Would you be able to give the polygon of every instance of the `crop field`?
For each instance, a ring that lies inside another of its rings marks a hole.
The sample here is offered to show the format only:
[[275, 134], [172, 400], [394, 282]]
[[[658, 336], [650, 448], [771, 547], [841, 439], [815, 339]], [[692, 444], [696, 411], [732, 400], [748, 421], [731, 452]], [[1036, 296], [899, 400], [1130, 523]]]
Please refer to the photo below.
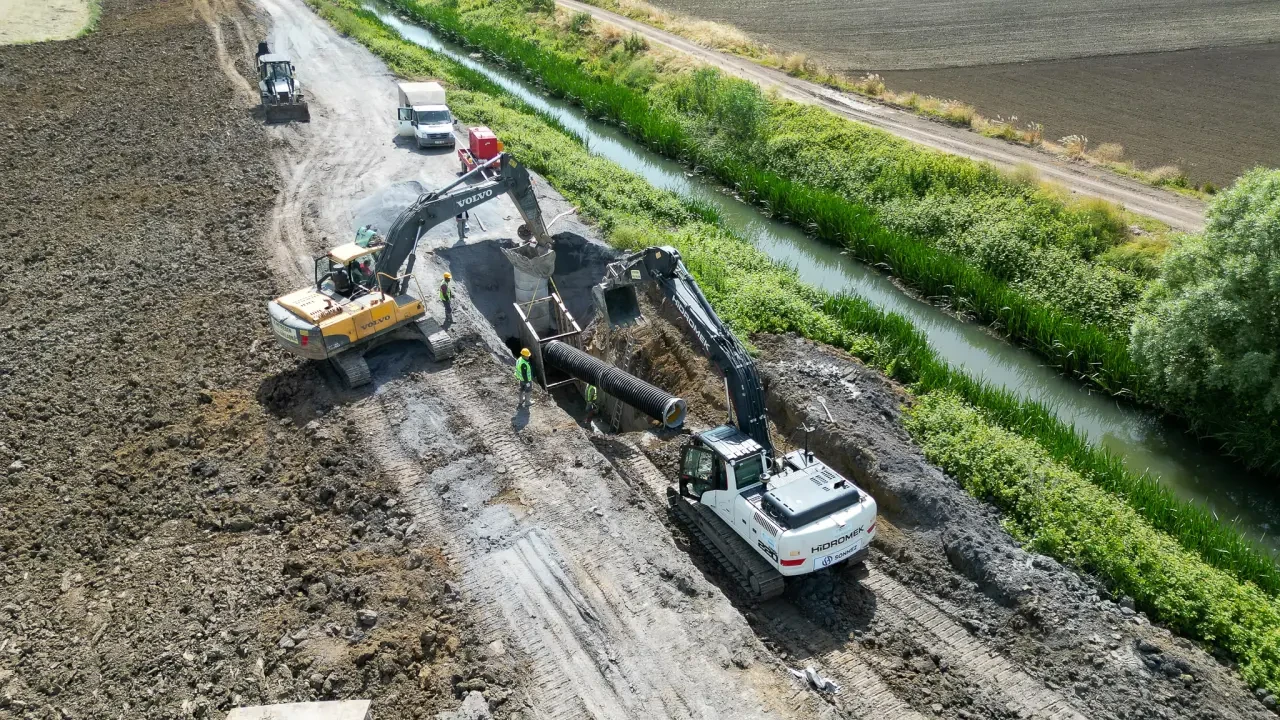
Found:
[[1280, 166], [1280, 97], [1275, 78], [1280, 77], [1280, 43], [1260, 45], [977, 67], [884, 72], [886, 84], [897, 90], [964, 99], [988, 117], [1011, 116], [1043, 123], [1045, 137], [1054, 140], [1069, 134], [1084, 135], [1095, 149], [1103, 142], [1120, 142], [1128, 159], [1145, 168], [1177, 163], [1196, 185], [1208, 181], [1220, 187], [1254, 165]]
[[665, 9], [727, 23], [779, 48], [802, 50], [829, 67], [874, 71], [965, 66], [1251, 44], [1280, 40], [1280, 5], [1270, 0], [1242, 0], [1227, 2], [1211, 0], [1068, 0], [1052, 3], [1016, 3], [1003, 0], [899, 0], [892, 2], [821, 0], [746, 0], [732, 4], [714, 0], [659, 0], [656, 4]]
[[0, 0], [0, 44], [39, 42], [70, 38], [91, 29], [98, 13], [98, 2], [91, 0]]
[[1092, 149], [1113, 142], [1126, 149], [1124, 159], [1146, 169], [1177, 165], [1195, 186], [1208, 182], [1220, 187], [1254, 165], [1280, 165], [1280, 148], [1269, 140], [1278, 134], [1276, 81], [1280, 68], [1280, 3], [1250, 0], [1222, 3], [1205, 0], [1120, 0], [1073, 0], [1049, 4], [998, 2], [994, 0], [927, 0], [918, 3], [817, 0], [751, 0], [730, 4], [701, 0], [658, 0], [663, 9], [733, 25], [781, 53], [794, 53], [843, 74], [880, 73], [891, 90], [956, 99], [973, 106], [985, 117], [1042, 123], [1047, 141], [1074, 134], [1088, 137]]

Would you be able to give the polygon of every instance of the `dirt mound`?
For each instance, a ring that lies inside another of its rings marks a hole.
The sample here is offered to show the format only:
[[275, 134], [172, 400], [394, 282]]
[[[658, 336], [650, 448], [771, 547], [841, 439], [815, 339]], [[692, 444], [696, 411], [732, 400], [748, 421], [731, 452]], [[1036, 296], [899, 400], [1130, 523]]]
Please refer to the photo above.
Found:
[[[905, 394], [882, 376], [846, 354], [794, 337], [756, 336], [771, 416], [791, 442], [801, 441], [801, 425], [815, 428], [808, 439], [814, 452], [875, 495], [883, 516], [898, 528], [882, 533], [872, 551], [876, 569], [948, 604], [971, 632], [996, 646], [1051, 687], [1071, 692], [1097, 717], [1266, 717], [1270, 715], [1233, 673], [1191, 643], [1149, 623], [1125, 598], [1112, 597], [1103, 584], [1065, 568], [1050, 558], [1025, 551], [1001, 527], [998, 512], [970, 496], [923, 457], [899, 422]], [[866, 588], [849, 573], [812, 577], [795, 589], [797, 600], [834, 628], [867, 636], [871, 644], [910, 640], [879, 637], [868, 623]]]
[[[455, 704], [468, 679], [483, 673], [503, 683], [508, 671], [484, 663], [440, 561], [417, 541], [392, 485], [374, 471], [320, 375], [276, 351], [266, 321], [264, 302], [285, 289], [265, 269], [269, 260], [258, 243], [280, 186], [269, 143], [245, 90], [218, 67], [247, 69], [262, 28], [232, 4], [105, 1], [100, 32], [74, 42], [0, 48], [0, 192], [7, 209], [0, 217], [0, 413], [0, 684], [0, 715], [29, 717], [217, 717], [235, 704], [374, 695], [379, 713], [410, 718]], [[220, 64], [215, 35], [236, 40], [234, 59]]]

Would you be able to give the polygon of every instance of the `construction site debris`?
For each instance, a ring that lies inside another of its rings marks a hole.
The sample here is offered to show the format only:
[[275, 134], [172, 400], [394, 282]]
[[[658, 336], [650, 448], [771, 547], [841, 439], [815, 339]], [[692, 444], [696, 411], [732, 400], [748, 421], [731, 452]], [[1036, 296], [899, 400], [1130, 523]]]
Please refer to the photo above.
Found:
[[805, 680], [811, 687], [820, 692], [835, 694], [839, 692], [840, 688], [838, 684], [823, 676], [816, 670], [812, 667], [807, 667], [803, 670], [799, 670], [794, 668], [788, 668], [789, 672], [794, 676], [799, 679]]
[[234, 709], [226, 716], [226, 720], [372, 720], [370, 709], [372, 703], [368, 700], [351, 700], [307, 703], [295, 703], [261, 706], [243, 707]]

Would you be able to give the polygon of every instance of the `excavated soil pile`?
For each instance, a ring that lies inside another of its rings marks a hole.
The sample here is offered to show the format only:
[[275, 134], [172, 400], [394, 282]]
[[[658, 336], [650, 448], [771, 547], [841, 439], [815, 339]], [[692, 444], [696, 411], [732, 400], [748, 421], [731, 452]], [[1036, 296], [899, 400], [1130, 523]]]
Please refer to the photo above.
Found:
[[0, 717], [131, 718], [221, 717], [234, 704], [371, 696], [380, 717], [427, 717], [450, 705], [482, 675], [489, 686], [509, 684], [510, 670], [485, 662], [437, 553], [420, 546], [392, 485], [374, 470], [344, 410], [320, 391], [325, 379], [273, 349], [263, 303], [285, 289], [271, 280], [258, 241], [277, 195], [278, 181], [266, 137], [250, 104], [219, 69], [209, 16], [225, 12], [223, 34], [251, 43], [262, 31], [233, 4], [104, 1], [100, 32], [73, 42], [0, 48], [0, 190], [6, 208], [0, 217], [0, 517]]
[[[1066, 569], [1050, 558], [1025, 551], [1001, 527], [997, 511], [972, 497], [925, 458], [901, 426], [902, 407], [907, 398], [900, 388], [845, 353], [793, 337], [757, 336], [771, 417], [792, 444], [803, 443], [802, 425], [811, 427], [810, 446], [822, 458], [873, 494], [884, 517], [896, 526], [881, 534], [871, 556], [877, 569], [952, 606], [971, 632], [997, 647], [1051, 687], [1074, 694], [1092, 717], [1234, 718], [1271, 716], [1232, 672], [1191, 643], [1149, 623], [1128, 598], [1112, 596], [1100, 582]], [[792, 591], [827, 627], [856, 633], [867, 646], [903, 640], [877, 635], [872, 594], [849, 573], [815, 574]], [[922, 672], [906, 652], [899, 672], [904, 676]]]
[[[1065, 696], [1090, 718], [1263, 718], [1271, 715], [1229, 669], [1189, 642], [1149, 623], [1127, 598], [1112, 596], [1103, 584], [1022, 549], [1002, 528], [997, 511], [972, 497], [925, 459], [901, 425], [902, 408], [910, 396], [881, 375], [844, 353], [796, 338], [760, 335], [751, 339], [762, 355], [757, 362], [765, 385], [775, 444], [784, 449], [809, 446], [818, 456], [875, 496], [883, 515], [869, 565], [883, 580], [861, 581], [848, 567], [791, 580], [785, 598], [829, 639], [809, 636], [798, 645], [810, 650], [849, 641], [882, 668], [881, 677], [897, 694], [948, 718], [1022, 718], [1006, 691], [1011, 680], [982, 673], [981, 664], [955, 667], [925, 629], [903, 619], [901, 606], [880, 595], [886, 582], [898, 583], [934, 604], [984, 646], [998, 650], [1047, 689]], [[595, 335], [596, 346], [644, 379], [687, 397], [698, 429], [725, 422], [722, 380], [698, 351], [685, 323], [651, 301], [644, 309], [647, 324]], [[675, 477], [682, 436], [630, 435], [667, 477]], [[795, 627], [778, 627], [774, 620], [786, 607], [771, 603], [751, 610], [758, 633], [772, 648], [795, 648]], [[706, 558], [700, 563], [731, 597], [738, 597], [735, 586]]]

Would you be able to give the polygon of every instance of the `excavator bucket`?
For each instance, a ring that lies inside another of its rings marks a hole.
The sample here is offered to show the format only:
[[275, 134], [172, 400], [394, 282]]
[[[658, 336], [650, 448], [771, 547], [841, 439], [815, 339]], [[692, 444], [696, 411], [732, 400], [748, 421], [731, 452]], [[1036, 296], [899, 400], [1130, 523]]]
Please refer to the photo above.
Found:
[[622, 286], [603, 291], [603, 303], [610, 326], [623, 326], [635, 323], [642, 319], [635, 287], [629, 286]]
[[307, 102], [281, 102], [279, 103], [269, 103], [263, 105], [266, 122], [274, 124], [294, 121], [303, 122], [309, 122], [310, 118]]

